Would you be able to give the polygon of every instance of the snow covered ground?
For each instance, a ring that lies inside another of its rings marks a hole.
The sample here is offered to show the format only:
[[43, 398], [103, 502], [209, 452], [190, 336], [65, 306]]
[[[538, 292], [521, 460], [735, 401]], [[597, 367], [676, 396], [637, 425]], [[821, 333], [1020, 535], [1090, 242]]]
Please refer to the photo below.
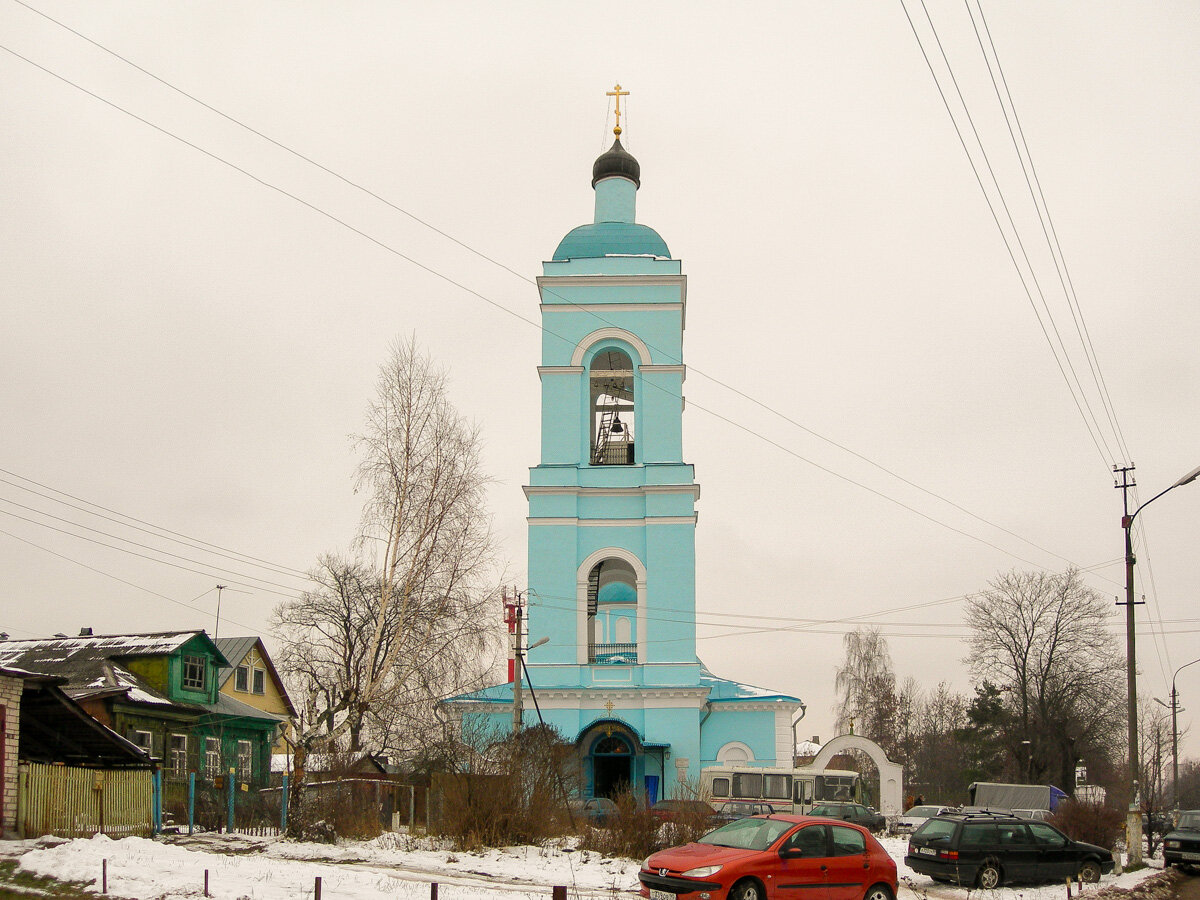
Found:
[[[291, 900], [313, 896], [316, 877], [322, 879], [322, 900], [427, 900], [431, 881], [439, 884], [438, 900], [480, 900], [484, 898], [549, 898], [554, 885], [566, 885], [570, 896], [630, 900], [637, 886], [638, 862], [556, 847], [512, 847], [476, 853], [452, 852], [431, 841], [388, 833], [375, 840], [328, 845], [299, 843], [277, 839], [200, 835], [167, 840], [93, 838], [64, 841], [52, 837], [8, 845], [8, 852], [21, 851], [20, 869], [65, 881], [94, 882], [92, 889], [99, 892], [102, 860], [107, 860], [108, 893], [122, 898], [201, 898], [207, 869], [210, 896], [224, 900]], [[906, 838], [883, 838], [882, 843], [899, 865], [900, 900], [927, 898], [966, 900], [970, 891], [932, 882], [903, 865]], [[989, 900], [1065, 900], [1064, 884], [998, 889]], [[1085, 895], [1108, 885], [1131, 887], [1160, 870], [1151, 868], [1118, 876], [1105, 876], [1099, 886], [1086, 886]]]

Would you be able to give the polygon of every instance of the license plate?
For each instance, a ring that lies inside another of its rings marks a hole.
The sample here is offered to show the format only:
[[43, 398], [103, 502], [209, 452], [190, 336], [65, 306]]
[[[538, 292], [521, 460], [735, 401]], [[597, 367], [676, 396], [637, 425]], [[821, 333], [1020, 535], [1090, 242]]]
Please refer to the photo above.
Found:
[[937, 856], [937, 852], [935, 849], [926, 847], [920, 847], [916, 849], [919, 855]]
[[1179, 854], [1182, 859], [1191, 861], [1200, 860], [1200, 853], [1194, 852], [1183, 852]]
[[669, 892], [655, 889], [650, 889], [650, 900], [677, 900], [677, 895]]

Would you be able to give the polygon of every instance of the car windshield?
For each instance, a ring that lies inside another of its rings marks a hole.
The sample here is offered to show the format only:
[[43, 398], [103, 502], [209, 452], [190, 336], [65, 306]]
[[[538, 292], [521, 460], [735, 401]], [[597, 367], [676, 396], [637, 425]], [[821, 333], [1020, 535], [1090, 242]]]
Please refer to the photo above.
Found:
[[712, 831], [698, 839], [698, 843], [749, 850], [766, 850], [785, 833], [794, 827], [795, 823], [782, 820], [754, 818], [746, 818], [728, 824]]
[[935, 839], [941, 837], [948, 837], [954, 830], [956, 826], [956, 822], [946, 819], [930, 818], [918, 829], [914, 836], [922, 836], [931, 839]]
[[1200, 811], [1190, 811], [1182, 813], [1177, 827], [1179, 830], [1200, 831]]
[[915, 806], [905, 813], [906, 816], [923, 817], [931, 817], [938, 814], [940, 808], [935, 806]]

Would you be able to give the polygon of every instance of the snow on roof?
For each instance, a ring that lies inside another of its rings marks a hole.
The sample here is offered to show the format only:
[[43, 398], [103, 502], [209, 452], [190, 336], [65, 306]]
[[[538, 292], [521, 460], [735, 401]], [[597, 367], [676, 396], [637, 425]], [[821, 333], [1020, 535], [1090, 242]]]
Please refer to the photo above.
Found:
[[718, 702], [768, 700], [798, 704], [803, 706], [803, 702], [798, 698], [780, 692], [717, 677], [701, 662], [700, 667], [700, 685], [710, 688], [709, 702]]
[[83, 649], [101, 651], [107, 656], [151, 655], [172, 652], [202, 631], [192, 630], [188, 631], [165, 632], [138, 634], [59, 637], [21, 640], [8, 640], [0, 643], [0, 659], [27, 654], [34, 651], [58, 650], [65, 651], [67, 655], [59, 657], [51, 657], [39, 654], [39, 661], [65, 661], [77, 652]]

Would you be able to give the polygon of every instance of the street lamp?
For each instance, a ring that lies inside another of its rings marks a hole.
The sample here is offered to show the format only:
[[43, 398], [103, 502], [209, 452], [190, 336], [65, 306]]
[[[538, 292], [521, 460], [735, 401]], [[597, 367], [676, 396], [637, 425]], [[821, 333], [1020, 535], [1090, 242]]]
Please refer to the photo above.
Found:
[[1176, 678], [1181, 670], [1196, 663], [1200, 663], [1200, 657], [1179, 667], [1173, 675], [1171, 685], [1170, 702], [1169, 706], [1172, 714], [1173, 787], [1172, 792], [1175, 810], [1179, 809], [1178, 796], [1178, 742], [1177, 715], [1179, 708], [1178, 696], [1176, 686]]
[[1127, 659], [1128, 745], [1130, 770], [1133, 790], [1128, 814], [1129, 862], [1136, 865], [1142, 863], [1141, 846], [1141, 822], [1137, 784], [1138, 749], [1136, 675], [1136, 628], [1133, 571], [1135, 560], [1133, 553], [1131, 531], [1135, 517], [1152, 502], [1172, 490], [1195, 481], [1200, 475], [1200, 466], [1194, 469], [1174, 483], [1137, 507], [1131, 515], [1129, 511], [1128, 489], [1135, 485], [1129, 481], [1128, 474], [1133, 470], [1131, 466], [1124, 468], [1113, 468], [1123, 476], [1122, 483], [1115, 485], [1123, 490], [1124, 514], [1122, 518], [1125, 546]]

